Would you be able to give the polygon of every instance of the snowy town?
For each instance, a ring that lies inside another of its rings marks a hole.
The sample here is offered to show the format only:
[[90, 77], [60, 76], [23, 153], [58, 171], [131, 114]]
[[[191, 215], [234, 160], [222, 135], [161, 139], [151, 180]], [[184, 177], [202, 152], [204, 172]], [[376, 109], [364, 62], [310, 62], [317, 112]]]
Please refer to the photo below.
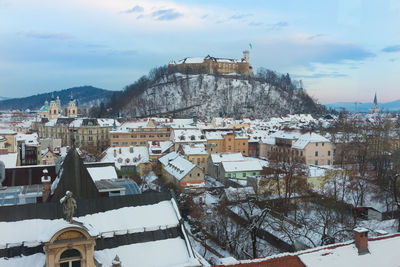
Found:
[[[91, 118], [78, 116], [73, 97], [64, 116], [53, 97], [50, 103], [46, 102], [39, 112], [23, 111], [10, 111], [1, 113], [0, 144], [0, 196], [1, 266], [63, 266], [64, 262], [80, 261], [83, 266], [320, 266], [324, 264], [328, 266], [345, 266], [345, 261], [351, 261], [353, 266], [392, 259], [397, 263], [397, 259], [388, 248], [399, 244], [399, 207], [396, 203], [396, 180], [398, 176], [400, 136], [400, 117], [375, 110], [369, 113], [328, 115], [318, 118], [305, 114], [292, 115], [262, 119], [216, 117], [209, 120], [200, 120], [194, 112], [192, 118], [155, 117], [130, 119], [118, 118]], [[382, 157], [384, 166], [374, 166], [369, 162], [371, 154]], [[68, 207], [72, 210], [68, 219], [64, 219]], [[148, 249], [158, 257], [148, 257]], [[388, 179], [381, 185], [376, 179]], [[386, 176], [378, 172], [388, 172]]]
[[400, 55], [400, 0], [329, 1], [147, 0], [57, 0], [0, 0], [0, 267], [400, 267], [400, 96], [399, 91]]

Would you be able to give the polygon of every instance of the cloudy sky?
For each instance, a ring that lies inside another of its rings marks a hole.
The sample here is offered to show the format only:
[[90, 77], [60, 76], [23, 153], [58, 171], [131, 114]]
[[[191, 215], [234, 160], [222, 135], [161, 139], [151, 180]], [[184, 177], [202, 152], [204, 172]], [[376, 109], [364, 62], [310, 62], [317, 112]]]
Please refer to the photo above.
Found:
[[375, 90], [379, 101], [384, 102], [400, 99], [400, 0], [378, 0], [374, 1], [352, 0], [257, 1], [211, 0], [195, 1], [191, 0], [159, 1], [107, 0], [0, 0], [0, 96], [18, 97], [83, 85], [89, 85], [112, 90], [120, 90], [154, 67], [187, 57], [212, 55], [218, 57], [241, 58], [243, 50], [249, 49], [249, 42], [254, 46], [250, 51], [251, 63], [255, 69], [263, 67], [282, 73], [289, 73], [292, 77], [302, 80], [308, 92], [322, 103], [330, 103], [338, 101], [372, 101]]

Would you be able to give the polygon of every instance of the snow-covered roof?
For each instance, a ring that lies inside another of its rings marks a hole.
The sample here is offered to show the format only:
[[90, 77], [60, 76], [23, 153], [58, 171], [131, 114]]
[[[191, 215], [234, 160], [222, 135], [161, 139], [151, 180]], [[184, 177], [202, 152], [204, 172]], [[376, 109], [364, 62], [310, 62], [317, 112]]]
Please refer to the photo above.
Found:
[[208, 154], [205, 148], [205, 145], [203, 144], [194, 144], [192, 145], [185, 145], [183, 149], [185, 155], [204, 155]]
[[50, 127], [55, 126], [57, 122], [57, 119], [50, 119], [49, 121], [45, 123], [45, 126]]
[[81, 127], [83, 123], [83, 119], [74, 119], [69, 125], [69, 127], [77, 128]]
[[12, 168], [16, 167], [17, 162], [17, 158], [18, 154], [16, 153], [10, 153], [6, 154], [0, 154], [0, 161], [3, 161], [5, 165], [5, 168]]
[[189, 255], [187, 246], [185, 242], [182, 238], [176, 237], [178, 238], [171, 238], [163, 240], [127, 245], [114, 248], [95, 251], [95, 259], [104, 266], [112, 266], [113, 260], [117, 254], [123, 266], [138, 266], [142, 267], [165, 266], [200, 266], [199, 262], [194, 258]]
[[117, 169], [121, 169], [121, 166], [136, 166], [140, 164], [149, 162], [149, 154], [147, 146], [136, 146], [134, 147], [110, 147], [104, 152], [104, 156], [101, 160], [101, 162], [114, 162]]
[[396, 236], [392, 237], [387, 237], [383, 239], [369, 240], [368, 243], [368, 247], [369, 253], [359, 256], [357, 247], [354, 243], [334, 248], [321, 249], [308, 253], [303, 253], [298, 256], [305, 265], [311, 267], [328, 266], [333, 267], [350, 266], [354, 267], [377, 266], [381, 266], [383, 265], [389, 267], [399, 266], [400, 260], [400, 255], [397, 249], [400, 245], [400, 236]]
[[114, 125], [114, 121], [115, 123], [115, 124], [118, 128], [120, 125], [120, 124], [117, 120], [104, 118], [101, 118], [97, 119], [97, 121], [100, 127], [109, 127]]
[[18, 141], [24, 141], [26, 145], [34, 146], [38, 146], [39, 144], [38, 138], [38, 134], [37, 133], [27, 134], [22, 133], [18, 133], [16, 139]]
[[118, 179], [118, 175], [117, 174], [114, 166], [101, 166], [97, 167], [88, 167], [87, 169], [91, 177], [92, 177], [93, 181], [97, 181], [107, 179]]
[[310, 143], [317, 143], [321, 142], [322, 143], [326, 142], [330, 142], [328, 139], [319, 134], [313, 133], [306, 133], [300, 136], [293, 145], [292, 148], [299, 149], [303, 149]]
[[241, 153], [221, 153], [219, 154], [211, 154], [211, 159], [214, 164], [227, 161], [243, 161], [244, 159], [244, 158]]
[[217, 132], [206, 132], [205, 135], [207, 140], [219, 140], [224, 139], [222, 135], [223, 132], [219, 131], [215, 131]]
[[168, 164], [169, 161], [174, 159], [180, 155], [176, 152], [174, 151], [172, 152], [171, 152], [165, 155], [159, 159], [160, 163], [164, 165], [164, 166]]
[[266, 136], [262, 138], [261, 141], [264, 144], [271, 145], [275, 145], [275, 138], [271, 136]]
[[191, 162], [187, 160], [183, 157], [179, 155], [173, 159], [169, 160], [167, 164], [163, 166], [165, 171], [166, 171], [178, 180], [180, 180], [186, 176], [196, 165]]
[[277, 131], [271, 135], [271, 137], [284, 139], [293, 140], [298, 139], [301, 135], [301, 133], [297, 131]]
[[173, 146], [173, 142], [171, 141], [162, 141], [158, 142], [148, 141], [149, 154], [152, 155], [156, 154], [160, 154], [164, 153], [170, 148]]
[[251, 161], [226, 161], [222, 162], [222, 165], [225, 171], [228, 172], [233, 172], [252, 171], [260, 171], [262, 170], [262, 166], [261, 165], [258, 161], [253, 160]]
[[205, 143], [206, 141], [205, 135], [199, 130], [189, 129], [191, 130], [179, 130], [175, 129], [174, 132], [174, 142], [177, 143], [197, 142], [201, 142]]
[[[127, 230], [131, 233], [149, 231], [155, 229], [175, 227], [179, 225], [178, 218], [172, 201], [163, 201], [156, 204], [143, 206], [127, 207], [96, 213], [74, 218], [74, 220], [84, 223], [86, 225], [91, 225], [92, 228], [101, 235], [120, 230]], [[47, 242], [49, 230], [56, 228], [60, 225], [65, 225], [65, 220], [61, 219], [29, 219], [12, 222], [0, 222], [0, 246], [12, 243], [17, 244], [24, 242]], [[115, 218], [126, 218], [124, 219], [117, 219]]]

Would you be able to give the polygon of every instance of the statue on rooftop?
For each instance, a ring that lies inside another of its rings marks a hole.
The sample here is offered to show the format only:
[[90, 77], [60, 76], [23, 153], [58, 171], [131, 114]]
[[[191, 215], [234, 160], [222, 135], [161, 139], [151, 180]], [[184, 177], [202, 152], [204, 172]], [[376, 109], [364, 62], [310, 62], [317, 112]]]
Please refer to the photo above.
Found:
[[73, 220], [72, 219], [74, 214], [77, 207], [76, 200], [71, 196], [73, 195], [72, 192], [68, 191], [67, 191], [64, 197], [60, 199], [60, 202], [63, 206], [63, 211], [65, 218], [65, 220], [69, 222], [70, 223], [72, 223]]

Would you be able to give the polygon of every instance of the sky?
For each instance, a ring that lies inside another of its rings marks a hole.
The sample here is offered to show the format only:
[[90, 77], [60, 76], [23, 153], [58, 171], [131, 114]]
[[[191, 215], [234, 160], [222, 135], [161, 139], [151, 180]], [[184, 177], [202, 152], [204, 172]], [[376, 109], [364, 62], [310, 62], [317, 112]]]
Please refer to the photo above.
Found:
[[78, 86], [88, 85], [111, 90], [121, 90], [155, 67], [165, 65], [170, 61], [191, 57], [211, 56], [241, 59], [243, 50], [250, 50], [250, 61], [255, 71], [261, 67], [285, 74], [289, 73], [291, 77], [302, 81], [307, 92], [322, 104], [343, 101], [371, 102], [376, 91], [379, 102], [387, 102], [400, 99], [400, 0], [365, 1], [361, 0], [280, 0], [241, 0], [204, 0], [200, 1], [186, 0], [165, 1], [101, 0], [0, 0], [0, 97], [20, 97]]

